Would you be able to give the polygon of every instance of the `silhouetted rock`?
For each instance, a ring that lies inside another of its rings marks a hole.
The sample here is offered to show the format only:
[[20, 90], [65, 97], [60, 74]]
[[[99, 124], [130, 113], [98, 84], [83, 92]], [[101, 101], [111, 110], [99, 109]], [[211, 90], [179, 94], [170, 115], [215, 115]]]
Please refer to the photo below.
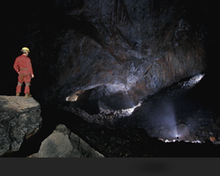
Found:
[[52, 134], [41, 143], [40, 149], [38, 153], [31, 156], [29, 157], [34, 157], [41, 158], [39, 157], [66, 158], [70, 158], [68, 157], [74, 158], [89, 157], [100, 158], [104, 157], [103, 155], [96, 151], [92, 148], [83, 140], [78, 136], [70, 131], [70, 130], [65, 127], [67, 126], [60, 124], [62, 125], [58, 125]]
[[33, 135], [39, 130], [42, 120], [41, 116], [40, 115], [41, 113], [40, 104], [32, 98], [26, 99], [24, 97], [8, 96], [0, 96], [0, 155], [7, 153], [18, 151], [25, 137], [27, 139], [29, 138]]

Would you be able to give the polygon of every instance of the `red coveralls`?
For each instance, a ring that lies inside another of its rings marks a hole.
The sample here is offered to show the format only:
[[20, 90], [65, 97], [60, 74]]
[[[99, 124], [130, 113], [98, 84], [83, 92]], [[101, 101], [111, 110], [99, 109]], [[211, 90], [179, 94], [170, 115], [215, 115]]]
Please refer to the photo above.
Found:
[[15, 61], [13, 66], [15, 70], [19, 75], [18, 76], [18, 83], [16, 89], [16, 93], [20, 93], [21, 91], [21, 87], [23, 83], [24, 81], [25, 83], [25, 88], [24, 92], [25, 94], [29, 94], [30, 92], [30, 86], [29, 88], [31, 81], [31, 74], [33, 74], [33, 71], [31, 62], [30, 58], [22, 54], [22, 55], [17, 57]]

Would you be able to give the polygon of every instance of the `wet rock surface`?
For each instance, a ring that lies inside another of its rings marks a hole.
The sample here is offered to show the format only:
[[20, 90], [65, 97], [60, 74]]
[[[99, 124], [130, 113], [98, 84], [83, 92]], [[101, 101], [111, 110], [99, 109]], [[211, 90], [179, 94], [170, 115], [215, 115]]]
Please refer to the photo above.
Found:
[[40, 158], [68, 158], [80, 158], [84, 157], [97, 158], [103, 158], [104, 156], [92, 148], [84, 141], [78, 136], [70, 131], [70, 130], [65, 127], [67, 126], [60, 124], [62, 125], [58, 125], [51, 135], [46, 138], [42, 143], [38, 152], [38, 153], [32, 155], [29, 157]]
[[5, 155], [3, 154], [14, 152], [19, 150], [24, 140], [29, 138], [36, 134], [39, 129], [41, 125], [42, 120], [41, 115], [40, 116], [41, 112], [40, 106], [38, 102], [32, 98], [26, 99], [24, 97], [8, 96], [0, 96], [0, 155]]

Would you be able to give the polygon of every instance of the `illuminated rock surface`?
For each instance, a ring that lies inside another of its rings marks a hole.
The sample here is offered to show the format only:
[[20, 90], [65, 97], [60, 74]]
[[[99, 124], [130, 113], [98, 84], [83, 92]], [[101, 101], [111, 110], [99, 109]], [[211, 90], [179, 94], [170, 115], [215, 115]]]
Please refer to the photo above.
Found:
[[173, 140], [177, 140], [177, 136], [179, 136], [179, 140], [190, 142], [195, 142], [202, 143], [211, 138], [209, 137], [216, 137], [216, 143], [219, 143], [220, 127], [218, 122], [220, 118], [219, 113], [216, 109], [214, 110], [206, 106], [202, 103], [195, 100], [192, 95], [196, 89], [194, 90], [192, 84], [190, 87], [189, 85], [192, 81], [193, 77], [187, 81], [186, 80], [179, 83], [163, 90], [150, 97], [142, 103], [142, 106], [136, 109], [131, 116], [122, 118], [118, 120], [117, 125], [120, 126], [132, 127], [137, 126], [146, 130], [150, 137], [156, 137], [163, 140], [161, 141], [173, 142]]
[[24, 140], [29, 138], [33, 136], [39, 130], [42, 120], [41, 116], [40, 115], [41, 111], [39, 103], [32, 98], [26, 99], [24, 97], [6, 96], [0, 96], [0, 155], [2, 155], [6, 153], [14, 152], [19, 150]]
[[[24, 26], [17, 31], [20, 35], [10, 36], [12, 40], [20, 37], [22, 42], [29, 46], [32, 50], [30, 57], [32, 58], [34, 67], [36, 71], [33, 86], [33, 93], [44, 103], [59, 104], [65, 102], [68, 97], [78, 91], [85, 90], [83, 94], [87, 94], [86, 105], [76, 105], [90, 113], [99, 113], [98, 100], [105, 104], [110, 108], [123, 109], [130, 108], [138, 104], [140, 100], [181, 79], [186, 77], [193, 76], [205, 71], [207, 65], [205, 56], [206, 52], [205, 43], [207, 39], [206, 20], [200, 21], [200, 17], [206, 15], [206, 7], [204, 3], [196, 13], [193, 4], [187, 1], [160, 1], [156, 2], [152, 0], [125, 1], [121, 0], [87, 1], [73, 1], [71, 2], [63, 0], [44, 3], [44, 7], [32, 9], [29, 3], [27, 9], [31, 14]], [[13, 17], [11, 23], [16, 24], [16, 17]], [[39, 2], [35, 1], [32, 5], [37, 6]], [[115, 99], [118, 100], [117, 105]]]
[[104, 157], [103, 155], [96, 151], [92, 148], [84, 141], [79, 137], [73, 133], [68, 129], [67, 129], [65, 125], [58, 125], [51, 135], [42, 142], [39, 152], [29, 157], [46, 158], [44, 157], [55, 158], [80, 158], [85, 157], [100, 158]]
[[[64, 118], [70, 118], [69, 124], [75, 123], [76, 116], [89, 123], [82, 128], [82, 134], [86, 139], [87, 125], [93, 123], [107, 127], [114, 128], [115, 126], [129, 130], [134, 127], [144, 128], [149, 136], [162, 137], [165, 141], [172, 134], [175, 139], [177, 132], [176, 128], [183, 127], [190, 136], [190, 140], [203, 141], [213, 136], [218, 140], [219, 132], [219, 111], [218, 102], [220, 98], [219, 89], [219, 74], [218, 53], [217, 36], [218, 4], [213, 1], [185, 1], [165, 0], [161, 1], [149, 0], [105, 0], [101, 1], [91, 0], [76, 0], [72, 1], [62, 0], [57, 1], [53, 0], [45, 1], [38, 0], [31, 3], [14, 2], [9, 5], [11, 12], [7, 21], [4, 25], [8, 33], [5, 43], [4, 55], [4, 64], [0, 64], [0, 93], [6, 95], [12, 95], [17, 82], [17, 76], [12, 67], [12, 63], [20, 52], [20, 47], [27, 46], [31, 49], [30, 57], [33, 63], [35, 77], [32, 82], [31, 91], [34, 97], [48, 113], [44, 117], [44, 128], [39, 135], [42, 141], [52, 133], [56, 126], [62, 122]], [[102, 141], [90, 139], [88, 142], [99, 145], [106, 150]], [[126, 156], [126, 151], [122, 154], [111, 151], [107, 156]], [[55, 120], [51, 112], [59, 110], [63, 112]], [[76, 127], [69, 128], [79, 133], [80, 129]], [[68, 117], [64, 117], [65, 112], [72, 113]], [[195, 82], [201, 79], [200, 83], [194, 87]], [[26, 20], [21, 23], [20, 20], [25, 16]], [[40, 144], [38, 141], [35, 153]], [[22, 7], [27, 11], [19, 11]], [[16, 8], [11, 9], [11, 4]], [[135, 156], [133, 152], [130, 156]]]

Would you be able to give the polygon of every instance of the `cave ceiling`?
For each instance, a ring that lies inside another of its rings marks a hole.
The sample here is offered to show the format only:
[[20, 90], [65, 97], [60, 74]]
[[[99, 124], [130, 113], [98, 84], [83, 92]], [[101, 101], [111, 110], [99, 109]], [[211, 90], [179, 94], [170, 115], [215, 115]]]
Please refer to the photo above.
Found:
[[[146, 0], [75, 0], [71, 1], [65, 0], [52, 0], [45, 2], [42, 7], [41, 1], [30, 3], [23, 6], [24, 10], [20, 13], [19, 8], [12, 8], [13, 14], [9, 23], [11, 32], [17, 27], [17, 31], [9, 37], [15, 41], [13, 48], [25, 45], [31, 49], [31, 58], [34, 66], [35, 76], [35, 82], [32, 90], [38, 98], [47, 103], [56, 102], [57, 104], [68, 101], [77, 100], [79, 96], [83, 96], [92, 101], [99, 101], [107, 106], [107, 102], [115, 102], [114, 94], [121, 100], [117, 103], [127, 108], [136, 105], [142, 100], [164, 88], [187, 77], [192, 77], [204, 72], [207, 67], [206, 56], [207, 30], [206, 26], [208, 21], [207, 15], [209, 11], [208, 1], [198, 1], [201, 3], [194, 3], [190, 1], [182, 1], [168, 0], [164, 1]], [[26, 20], [21, 24], [20, 17], [26, 15]], [[18, 52], [19, 48], [13, 50]], [[22, 4], [16, 3], [20, 7]]]

